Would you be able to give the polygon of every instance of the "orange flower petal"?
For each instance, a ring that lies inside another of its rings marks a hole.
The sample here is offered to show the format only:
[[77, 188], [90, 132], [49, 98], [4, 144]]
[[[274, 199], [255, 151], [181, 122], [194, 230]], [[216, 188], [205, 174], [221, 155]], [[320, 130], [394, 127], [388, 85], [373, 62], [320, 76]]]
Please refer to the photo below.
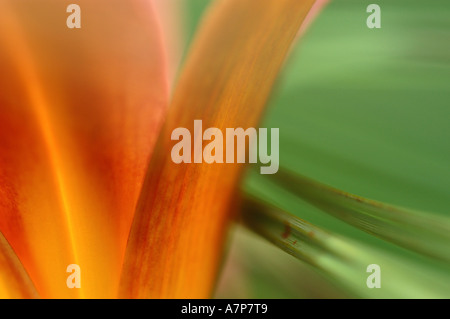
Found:
[[199, 33], [174, 94], [174, 98], [147, 175], [129, 239], [122, 278], [120, 296], [125, 297], [201, 298], [210, 296], [216, 276], [226, 229], [230, 216], [230, 203], [243, 166], [236, 164], [173, 164], [171, 157], [171, 148], [175, 143], [171, 141], [171, 132], [178, 127], [186, 127], [192, 132], [194, 119], [203, 120], [203, 128], [216, 127], [224, 132], [227, 127], [253, 127], [257, 125], [272, 86], [292, 42], [303, 20], [314, 2], [294, 0], [266, 1], [262, 4], [260, 0], [221, 0], [212, 8]]
[[28, 299], [33, 298], [39, 298], [33, 284], [27, 274], [22, 265], [7, 241], [0, 232], [0, 299], [13, 299], [24, 298]]
[[[58, 0], [24, 1], [5, 0], [0, 3], [0, 187], [0, 228], [15, 250], [33, 279], [41, 297], [116, 297], [121, 266], [133, 214], [145, 172], [168, 102], [168, 83], [159, 29], [155, 21], [152, 7], [147, 0], [124, 1], [120, 0], [80, 0], [76, 2], [81, 8], [81, 29], [69, 29], [66, 25], [66, 3]], [[68, 289], [66, 285], [66, 267], [73, 263], [81, 266], [81, 289]]]

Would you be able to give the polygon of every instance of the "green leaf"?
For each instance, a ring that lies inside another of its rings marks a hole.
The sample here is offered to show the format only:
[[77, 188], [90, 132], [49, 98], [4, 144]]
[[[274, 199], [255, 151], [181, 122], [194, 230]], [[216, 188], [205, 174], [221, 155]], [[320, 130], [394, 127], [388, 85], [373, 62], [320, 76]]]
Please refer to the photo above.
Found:
[[[395, 256], [405, 261], [402, 267], [419, 266], [424, 270], [423, 276], [433, 276], [437, 273], [450, 273], [447, 230], [449, 226], [450, 149], [447, 145], [450, 139], [449, 118], [450, 81], [449, 52], [450, 21], [444, 15], [450, 8], [450, 1], [440, 0], [425, 3], [418, 0], [378, 1], [382, 11], [382, 29], [369, 30], [365, 23], [367, 2], [356, 0], [331, 1], [292, 53], [279, 82], [279, 89], [274, 95], [265, 120], [261, 127], [280, 128], [280, 166], [285, 170], [331, 186], [325, 190], [316, 184], [314, 189], [303, 179], [302, 187], [281, 183], [269, 177], [251, 173], [243, 182], [243, 191], [311, 223], [320, 230], [342, 236], [362, 247], [372, 247], [381, 253], [371, 262], [376, 263], [379, 256]], [[392, 204], [384, 214], [377, 208], [333, 193], [332, 187], [381, 202]], [[407, 215], [398, 214], [397, 206], [409, 207]], [[439, 262], [423, 255], [425, 253], [441, 259]], [[404, 284], [403, 290], [408, 294], [409, 284]], [[333, 280], [341, 280], [337, 272]], [[431, 283], [424, 287], [433, 290]]]
[[404, 247], [450, 263], [449, 245], [450, 239], [450, 219], [445, 216], [400, 207], [368, 199], [331, 187], [308, 178], [285, 170], [281, 170], [273, 176], [274, 180], [296, 195], [322, 210], [360, 229]]
[[[280, 248], [297, 258], [311, 265], [354, 293], [357, 297], [384, 298], [448, 298], [450, 294], [450, 289], [447, 284], [450, 280], [449, 273], [434, 269], [430, 269], [418, 263], [412, 263], [406, 258], [385, 252], [333, 233], [326, 232], [294, 216], [268, 205], [261, 200], [257, 200], [248, 196], [244, 201], [242, 213], [242, 218], [245, 225]], [[366, 282], [369, 275], [367, 266], [375, 263], [381, 267], [381, 289], [369, 289]]]

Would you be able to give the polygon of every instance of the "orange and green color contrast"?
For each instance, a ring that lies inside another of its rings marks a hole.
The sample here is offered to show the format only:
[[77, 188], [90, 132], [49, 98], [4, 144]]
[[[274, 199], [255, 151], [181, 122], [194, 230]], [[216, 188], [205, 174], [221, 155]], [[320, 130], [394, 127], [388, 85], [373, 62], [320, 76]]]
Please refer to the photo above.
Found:
[[[450, 23], [445, 14], [450, 7], [449, 1], [379, 0], [383, 22], [382, 29], [368, 29], [366, 24], [368, 0], [76, 0], [81, 12], [81, 28], [67, 28], [69, 0], [0, 0], [0, 298], [450, 298], [450, 195], [450, 164], [449, 49]], [[195, 120], [202, 120], [205, 127], [228, 128], [275, 127], [280, 129], [280, 171], [274, 175], [262, 175], [247, 164], [175, 164], [171, 158], [171, 134], [176, 127], [191, 127]], [[367, 266], [375, 264], [381, 268], [381, 288], [369, 288]], [[80, 266], [80, 288], [67, 285], [69, 264]]]

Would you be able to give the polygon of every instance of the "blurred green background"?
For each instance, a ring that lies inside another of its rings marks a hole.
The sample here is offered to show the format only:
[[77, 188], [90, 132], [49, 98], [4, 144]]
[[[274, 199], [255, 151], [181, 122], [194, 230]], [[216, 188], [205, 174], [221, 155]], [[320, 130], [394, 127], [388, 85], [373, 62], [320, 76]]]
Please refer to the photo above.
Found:
[[[336, 0], [329, 3], [297, 44], [285, 66], [273, 93], [262, 127], [280, 127], [280, 166], [354, 194], [393, 204], [433, 213], [450, 216], [450, 104], [450, 0], [384, 0], [372, 1], [350, 0]], [[234, 231], [230, 244], [230, 250], [215, 297], [298, 298], [375, 297], [390, 297], [378, 291], [360, 295], [334, 278], [326, 275], [284, 253], [238, 225]], [[368, 234], [339, 220], [302, 201], [259, 174], [248, 174], [243, 186], [244, 191], [259, 197], [323, 229], [399, 257], [404, 262], [397, 267], [421, 266], [432, 280], [448, 280], [450, 271], [449, 265], [438, 262], [401, 248]], [[206, 0], [188, 0], [184, 2], [189, 16], [186, 22], [187, 48], [192, 38], [201, 16], [208, 4]], [[368, 29], [366, 7], [374, 2], [381, 7], [381, 29]], [[428, 297], [426, 291], [430, 286], [422, 291], [417, 291], [417, 297]], [[450, 289], [443, 297], [450, 298]], [[408, 289], [408, 283], [404, 282], [404, 289]]]

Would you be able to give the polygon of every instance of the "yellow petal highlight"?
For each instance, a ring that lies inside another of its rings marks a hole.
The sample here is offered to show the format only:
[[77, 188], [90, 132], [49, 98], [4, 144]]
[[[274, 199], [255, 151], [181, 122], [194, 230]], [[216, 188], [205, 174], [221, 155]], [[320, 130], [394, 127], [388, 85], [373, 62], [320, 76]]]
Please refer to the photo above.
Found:
[[[116, 297], [125, 246], [142, 182], [168, 103], [168, 83], [160, 33], [150, 1], [144, 0], [76, 0], [81, 9], [81, 29], [69, 29], [66, 25], [68, 3], [57, 0], [27, 1], [0, 1], [0, 195], [0, 229], [11, 244], [35, 283], [41, 297], [69, 298], [76, 297]], [[69, 264], [78, 264], [81, 269], [81, 289], [69, 289], [66, 284], [67, 274], [66, 269]]]
[[225, 132], [225, 128], [253, 127], [257, 125], [275, 79], [291, 44], [303, 20], [313, 4], [314, 0], [284, 0], [270, 1], [252, 0], [220, 0], [212, 7], [200, 30], [174, 93], [174, 97], [168, 116], [151, 162], [133, 223], [126, 254], [121, 284], [120, 296], [138, 298], [202, 298], [210, 296], [216, 277], [224, 239], [231, 214], [232, 200], [243, 164], [173, 164], [171, 157], [171, 148], [175, 144], [171, 139], [171, 132], [178, 127], [186, 127], [193, 133], [193, 120], [203, 120], [203, 128], [216, 127]]
[[33, 284], [28, 276], [22, 265], [7, 241], [0, 232], [0, 299], [26, 299], [37, 298], [39, 297], [35, 289]]

